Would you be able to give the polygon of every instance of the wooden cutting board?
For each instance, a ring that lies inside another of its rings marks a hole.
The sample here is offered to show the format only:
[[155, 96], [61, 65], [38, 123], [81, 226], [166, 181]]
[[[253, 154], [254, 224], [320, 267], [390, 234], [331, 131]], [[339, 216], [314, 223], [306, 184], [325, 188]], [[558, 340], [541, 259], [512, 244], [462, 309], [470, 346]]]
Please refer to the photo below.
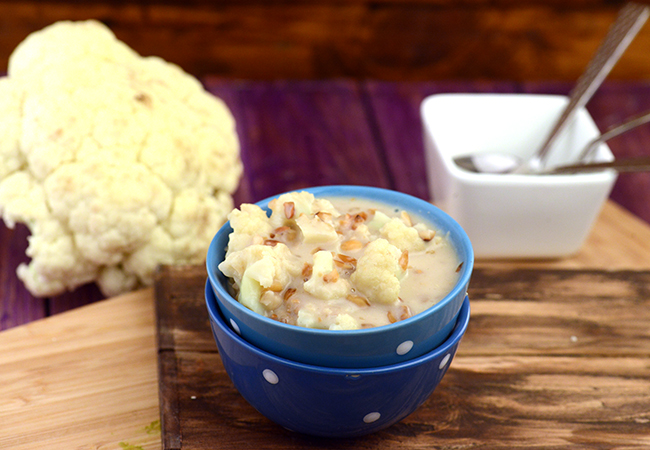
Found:
[[342, 449], [499, 448], [650, 448], [650, 272], [622, 271], [527, 270], [477, 269], [470, 288], [471, 312], [470, 325], [447, 375], [426, 403], [402, 422], [368, 437], [346, 440], [330, 440], [299, 435], [283, 429], [260, 415], [237, 392], [223, 369], [211, 332], [203, 295], [206, 275], [202, 267], [170, 268], [161, 269], [155, 285], [162, 437], [164, 450], [338, 448]]

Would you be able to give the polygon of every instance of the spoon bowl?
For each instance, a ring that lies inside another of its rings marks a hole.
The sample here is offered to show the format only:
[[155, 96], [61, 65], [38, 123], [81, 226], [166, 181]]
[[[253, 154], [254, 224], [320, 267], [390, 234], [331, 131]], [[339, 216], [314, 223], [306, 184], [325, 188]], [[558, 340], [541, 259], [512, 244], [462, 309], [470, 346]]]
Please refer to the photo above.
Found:
[[[524, 164], [524, 159], [518, 155], [498, 152], [485, 152], [455, 157], [454, 162], [460, 167], [468, 171], [479, 173], [503, 174], [514, 173]], [[646, 111], [631, 118], [616, 126], [610, 128], [599, 136], [588, 143], [580, 153], [577, 160], [573, 165], [582, 165], [589, 157], [598, 145], [647, 123], [650, 122], [650, 111]], [[538, 172], [541, 173], [554, 173], [552, 169]], [[583, 171], [592, 171], [595, 169], [583, 169]], [[565, 168], [564, 172], [569, 172]]]

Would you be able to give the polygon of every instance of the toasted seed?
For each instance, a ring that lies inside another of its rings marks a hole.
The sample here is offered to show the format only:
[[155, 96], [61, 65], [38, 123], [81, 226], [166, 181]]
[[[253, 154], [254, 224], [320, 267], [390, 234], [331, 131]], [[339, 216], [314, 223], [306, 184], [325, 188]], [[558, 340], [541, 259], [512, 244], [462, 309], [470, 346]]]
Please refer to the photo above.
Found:
[[456, 271], [457, 273], [461, 271], [462, 268], [464, 263], [462, 262], [461, 262], [456, 269]]
[[362, 222], [366, 220], [367, 220], [368, 216], [366, 212], [365, 211], [359, 212], [361, 213], [356, 214], [354, 220], [358, 222]]
[[388, 311], [387, 314], [388, 319], [390, 323], [394, 323], [398, 321], [397, 320], [394, 315], [393, 315], [391, 311]]
[[268, 246], [272, 246], [273, 247], [277, 245], [280, 241], [273, 239], [265, 239], [264, 241], [264, 245]]
[[412, 226], [413, 224], [411, 219], [409, 215], [406, 211], [401, 211], [401, 217], [404, 222], [407, 226]]
[[302, 276], [307, 278], [308, 277], [312, 276], [313, 266], [307, 263], [306, 262], [302, 270]]
[[345, 298], [349, 301], [355, 304], [360, 307], [365, 307], [370, 306], [370, 304], [369, 300], [364, 297], [358, 295], [352, 294], [350, 294]]
[[336, 266], [344, 270], [352, 271], [356, 269], [356, 261], [355, 259], [355, 263], [348, 262], [339, 260], [340, 259], [334, 259], [333, 261]]
[[341, 250], [348, 251], [352, 251], [361, 249], [364, 245], [359, 241], [355, 239], [351, 239], [344, 242], [340, 245]]
[[330, 222], [332, 218], [332, 214], [325, 212], [321, 211], [315, 214], [320, 220], [326, 222]]
[[283, 298], [285, 301], [292, 297], [296, 292], [297, 290], [294, 288], [288, 288], [284, 293]]
[[402, 308], [402, 313], [400, 316], [400, 320], [404, 320], [412, 316], [410, 309], [407, 305], [402, 305], [401, 310]]
[[400, 266], [404, 271], [407, 270], [408, 266], [408, 251], [406, 250], [404, 250], [401, 255], [398, 261]]
[[295, 213], [295, 206], [294, 202], [285, 202], [283, 205], [286, 218], [289, 219], [293, 218], [293, 217]]
[[297, 236], [297, 231], [293, 229], [288, 226], [282, 226], [275, 229], [273, 233], [271, 233], [270, 237], [273, 238], [276, 236], [283, 237], [285, 241], [289, 242], [294, 241]]
[[356, 264], [357, 260], [356, 258], [343, 254], [339, 253], [336, 256], [336, 258], [343, 262], [349, 263]]
[[354, 230], [356, 230], [358, 226], [367, 220], [367, 215], [364, 211], [360, 213], [356, 214], [353, 219], [353, 221], [351, 227]]
[[427, 229], [425, 230], [419, 230], [418, 233], [420, 238], [425, 241], [431, 241], [435, 236], [435, 231], [433, 230]]
[[339, 278], [339, 274], [335, 267], [330, 273], [324, 275], [323, 277], [323, 281], [327, 283], [332, 282], [337, 282]]

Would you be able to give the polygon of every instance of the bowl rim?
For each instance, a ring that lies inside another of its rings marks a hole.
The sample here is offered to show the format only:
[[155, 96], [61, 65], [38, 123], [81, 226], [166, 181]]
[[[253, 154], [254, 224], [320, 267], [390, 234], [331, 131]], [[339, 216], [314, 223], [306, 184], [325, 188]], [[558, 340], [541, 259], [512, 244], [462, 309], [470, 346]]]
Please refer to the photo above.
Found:
[[[413, 323], [420, 321], [442, 309], [455, 298], [467, 296], [466, 288], [469, 284], [474, 264], [474, 254], [470, 239], [465, 231], [455, 219], [445, 212], [431, 203], [417, 197], [397, 191], [376, 187], [352, 185], [328, 185], [291, 190], [266, 198], [254, 203], [269, 212], [267, 205], [269, 201], [286, 193], [306, 191], [318, 196], [327, 197], [337, 197], [333, 192], [338, 192], [340, 197], [356, 197], [348, 192], [351, 188], [356, 196], [373, 199], [382, 194], [401, 199], [432, 211], [445, 226], [444, 232], [448, 234], [452, 227], [459, 238], [461, 245], [456, 247], [457, 252], [464, 248], [466, 255], [466, 260], [462, 262], [459, 278], [453, 288], [439, 301], [425, 310], [404, 320], [393, 323], [375, 327], [351, 330], [336, 330], [309, 328], [283, 323], [254, 312], [237, 301], [222, 285], [217, 278], [218, 264], [214, 264], [212, 256], [219, 253], [216, 243], [223, 235], [232, 231], [229, 220], [224, 224], [216, 234], [210, 244], [206, 261], [206, 266], [209, 280], [221, 296], [240, 313], [259, 320], [268, 325], [291, 332], [297, 332], [317, 336], [353, 337], [363, 335], [365, 336], [385, 332], [389, 330], [399, 330], [409, 326]], [[437, 227], [442, 228], [440, 223], [434, 223]], [[408, 208], [404, 208], [408, 213], [412, 210]]]
[[[270, 360], [279, 365], [298, 370], [331, 375], [348, 375], [359, 376], [376, 375], [395, 372], [424, 364], [431, 360], [439, 357], [446, 353], [451, 354], [453, 347], [459, 344], [467, 329], [471, 314], [469, 296], [465, 297], [461, 306], [456, 323], [451, 333], [443, 343], [426, 353], [418, 357], [388, 365], [372, 367], [351, 368], [320, 366], [295, 361], [270, 353], [255, 346], [236, 333], [227, 323], [217, 304], [216, 295], [212, 289], [210, 281], [206, 279], [205, 292], [205, 299], [211, 322], [213, 322], [239, 345], [245, 347], [259, 357]], [[445, 367], [449, 367], [448, 361]]]
[[[505, 176], [501, 174], [475, 173], [464, 170], [457, 166], [449, 154], [425, 147], [425, 153], [435, 152], [439, 155], [446, 172], [455, 179], [465, 184], [479, 186], [494, 185], [498, 187], [527, 185], [528, 186], [565, 186], [608, 183], [617, 178], [617, 173], [613, 170], [605, 170], [598, 172], [571, 174], [552, 174], [541, 176], [533, 176], [525, 174], [509, 174]], [[569, 96], [554, 94], [514, 93], [471, 93], [442, 93], [429, 95], [422, 100], [420, 107], [420, 114], [425, 134], [430, 134], [432, 141], [436, 140], [430, 126], [432, 119], [430, 118], [431, 110], [438, 101], [452, 98], [469, 99], [475, 99], [486, 102], [494, 99], [524, 102], [533, 100], [558, 102], [559, 107], [569, 102]], [[596, 154], [596, 161], [611, 161], [615, 158], [607, 143], [601, 143]], [[582, 116], [589, 126], [597, 132], [594, 138], [600, 134], [600, 130], [584, 105], [578, 111], [578, 115]]]

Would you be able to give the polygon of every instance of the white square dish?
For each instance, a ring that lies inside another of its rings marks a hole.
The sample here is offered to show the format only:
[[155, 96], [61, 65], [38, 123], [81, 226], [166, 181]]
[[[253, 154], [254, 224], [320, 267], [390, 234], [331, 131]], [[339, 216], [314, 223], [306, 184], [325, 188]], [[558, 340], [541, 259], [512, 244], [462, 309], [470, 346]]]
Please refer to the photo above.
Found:
[[[427, 97], [421, 105], [425, 150], [430, 193], [434, 203], [453, 217], [467, 231], [477, 258], [556, 258], [571, 255], [579, 250], [600, 210], [610, 193], [618, 175], [612, 170], [590, 173], [554, 175], [503, 174], [479, 174], [462, 169], [453, 161], [454, 157], [479, 152], [505, 152], [528, 158], [540, 147], [569, 100], [565, 96], [524, 94], [441, 94]], [[586, 109], [582, 108], [554, 144], [548, 159], [549, 166], [571, 163], [588, 143], [601, 134]], [[610, 161], [614, 157], [606, 144], [600, 144], [594, 153], [593, 161]]]

